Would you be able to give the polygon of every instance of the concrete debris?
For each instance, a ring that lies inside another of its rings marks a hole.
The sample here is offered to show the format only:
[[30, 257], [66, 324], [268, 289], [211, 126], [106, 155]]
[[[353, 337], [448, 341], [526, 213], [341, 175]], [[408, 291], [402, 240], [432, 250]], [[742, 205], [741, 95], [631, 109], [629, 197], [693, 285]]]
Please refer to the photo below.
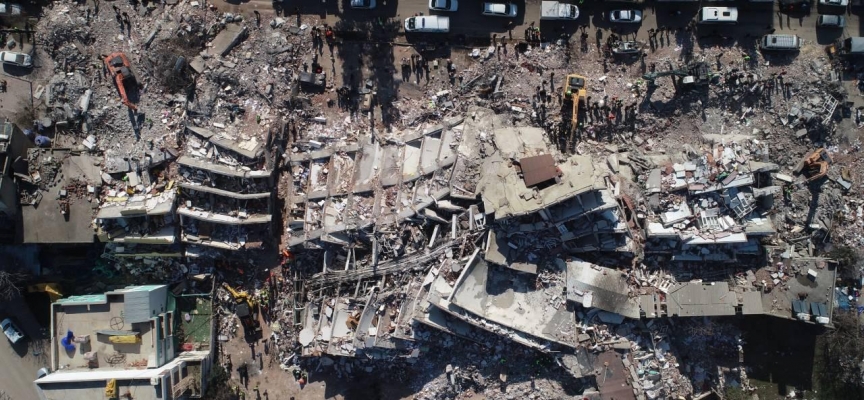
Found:
[[[838, 279], [831, 248], [864, 246], [859, 129], [863, 126], [859, 85], [843, 81], [858, 61], [829, 58], [808, 40], [797, 57], [758, 52], [686, 22], [654, 25], [645, 33], [565, 25], [551, 37], [528, 17], [522, 33], [512, 24], [490, 37], [466, 37], [455, 12], [452, 41], [440, 42], [397, 32], [416, 23], [387, 18], [342, 19], [356, 8], [375, 8], [376, 1], [351, 1], [313, 15], [308, 7], [233, 5], [195, 1], [102, 6], [59, 0], [4, 38], [5, 46], [38, 55], [30, 102], [0, 104], [9, 114], [0, 135], [0, 215], [8, 227], [0, 236], [18, 244], [100, 245], [89, 271], [104, 286], [126, 279], [172, 285], [179, 295], [213, 277], [226, 285], [215, 288], [212, 323], [221, 351], [219, 362], [248, 385], [250, 373], [277, 398], [290, 398], [283, 374], [291, 374], [302, 390], [314, 373], [345, 379], [378, 375], [413, 383], [417, 399], [472, 398], [532, 399], [580, 397], [610, 399], [699, 399], [733, 386], [753, 391], [743, 360], [744, 332], [719, 317], [758, 315], [829, 326], [838, 311], [853, 308], [858, 293]], [[560, 3], [561, 14], [579, 16], [577, 6]], [[0, 91], [21, 91], [11, 79], [0, 82]], [[82, 293], [106, 292], [92, 283]]]

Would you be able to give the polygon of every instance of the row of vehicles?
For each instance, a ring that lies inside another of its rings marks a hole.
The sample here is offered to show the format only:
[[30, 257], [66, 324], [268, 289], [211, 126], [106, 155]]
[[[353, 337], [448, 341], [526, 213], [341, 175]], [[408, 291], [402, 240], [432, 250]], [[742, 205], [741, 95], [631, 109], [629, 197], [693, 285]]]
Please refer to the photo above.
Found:
[[[438, 15], [418, 15], [406, 19], [404, 23], [405, 32], [432, 33], [444, 33], [449, 32], [450, 22], [448, 16]], [[579, 10], [576, 5], [564, 3], [557, 1], [542, 1], [540, 20], [576, 20], [579, 16]], [[484, 2], [481, 9], [481, 15], [495, 17], [515, 18], [518, 14], [518, 5], [511, 3]], [[457, 12], [459, 4], [457, 0], [429, 0], [429, 10], [439, 12]], [[357, 8], [374, 8], [374, 0], [352, 0], [351, 4], [371, 4], [371, 7], [354, 7]]]
[[[697, 23], [702, 24], [737, 24], [738, 20], [738, 9], [735, 7], [703, 7], [697, 16]], [[844, 28], [846, 25], [846, 19], [844, 15], [824, 14], [820, 14], [817, 19], [817, 27], [824, 28]], [[820, 0], [820, 2], [829, 2], [833, 0]]]

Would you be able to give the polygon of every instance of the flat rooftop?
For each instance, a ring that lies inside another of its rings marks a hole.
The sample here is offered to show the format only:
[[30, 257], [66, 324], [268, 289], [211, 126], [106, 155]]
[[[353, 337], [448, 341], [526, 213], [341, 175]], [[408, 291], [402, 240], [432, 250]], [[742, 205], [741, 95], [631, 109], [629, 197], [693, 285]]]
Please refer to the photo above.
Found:
[[[181, 324], [185, 338], [184, 343], [191, 343], [195, 350], [206, 350], [210, 348], [212, 335], [213, 314], [212, 305], [212, 299], [207, 297], [177, 297], [176, 302]], [[190, 315], [187, 321], [186, 314]]]
[[[161, 315], [171, 306], [167, 304], [167, 285], [150, 285], [146, 286], [132, 286], [103, 294], [72, 296], [58, 300], [51, 305], [52, 315], [51, 331], [52, 345], [52, 370], [66, 372], [80, 371], [138, 369], [153, 368], [165, 363], [173, 351], [164, 347], [173, 333], [172, 322]], [[62, 342], [70, 333], [73, 338], [68, 349]]]
[[666, 297], [669, 312], [671, 316], [724, 316], [735, 315], [735, 308], [738, 304], [737, 294], [731, 291], [727, 282], [712, 282], [710, 283], [688, 283], [671, 287]]
[[796, 319], [793, 310], [793, 301], [802, 300], [807, 303], [820, 303], [825, 305], [829, 319], [833, 319], [833, 311], [836, 301], [835, 287], [836, 277], [836, 268], [834, 264], [823, 260], [813, 259], [782, 259], [779, 254], [774, 254], [773, 261], [768, 267], [756, 271], [754, 285], [758, 287], [765, 286], [770, 287], [770, 291], [762, 294], [762, 306], [766, 314], [791, 319]]
[[618, 271], [598, 266], [580, 259], [575, 259], [567, 263], [567, 275], [566, 279], [567, 291], [567, 300], [575, 302], [587, 308], [595, 308], [631, 318], [638, 319], [640, 315], [638, 304], [629, 296], [630, 289], [625, 275]]
[[[93, 370], [93, 364], [85, 358], [85, 353], [95, 352], [97, 356], [97, 369], [125, 369], [140, 362], [140, 368], [146, 368], [150, 356], [155, 357], [156, 345], [150, 323], [129, 324], [124, 322], [125, 306], [121, 298], [113, 300], [110, 295], [105, 304], [76, 305], [72, 306], [54, 306], [54, 331], [52, 336], [57, 349], [57, 363], [53, 368]], [[101, 330], [125, 330], [139, 332], [141, 339], [140, 343], [134, 344], [111, 343], [108, 336], [96, 333]], [[60, 341], [67, 335], [67, 331], [71, 331], [76, 336], [87, 336], [90, 343], [75, 343], [75, 351], [66, 351]]]
[[68, 151], [60, 150], [55, 150], [51, 152], [43, 152], [41, 157], [52, 157], [62, 160], [60, 168], [62, 175], [53, 186], [49, 185], [48, 190], [42, 192], [42, 199], [37, 206], [22, 205], [23, 225], [21, 230], [23, 243], [93, 243], [95, 234], [90, 226], [94, 215], [94, 207], [98, 202], [88, 202], [86, 198], [73, 198], [69, 207], [69, 213], [65, 215], [61, 213], [58, 201], [61, 189], [72, 183], [72, 179], [80, 179], [92, 184], [101, 184], [101, 171], [94, 163], [99, 160], [88, 155], [71, 155]]
[[[107, 398], [105, 395], [105, 389], [108, 379], [96, 381], [68, 382], [44, 383], [39, 385], [47, 399], [79, 400], [90, 400]], [[161, 393], [157, 393], [156, 388], [150, 384], [149, 378], [132, 381], [126, 380], [118, 380], [117, 385], [117, 393], [121, 396], [127, 392], [134, 393], [134, 400], [159, 400], [163, 399]]]
[[494, 212], [496, 220], [516, 216], [526, 215], [570, 199], [581, 193], [606, 188], [603, 178], [603, 170], [595, 168], [592, 157], [576, 155], [557, 165], [561, 172], [560, 182], [529, 188], [520, 174], [507, 158], [503, 157], [499, 152], [485, 159], [482, 169], [484, 173], [478, 184], [478, 190], [484, 202], [486, 212]]
[[479, 258], [469, 265], [457, 282], [449, 299], [452, 304], [479, 317], [530, 335], [539, 338], [570, 346], [577, 342], [574, 316], [572, 311], [568, 310], [563, 293], [564, 288], [563, 281], [557, 286], [553, 284], [542, 290], [536, 290], [536, 276], [515, 271], [507, 268], [490, 265]]

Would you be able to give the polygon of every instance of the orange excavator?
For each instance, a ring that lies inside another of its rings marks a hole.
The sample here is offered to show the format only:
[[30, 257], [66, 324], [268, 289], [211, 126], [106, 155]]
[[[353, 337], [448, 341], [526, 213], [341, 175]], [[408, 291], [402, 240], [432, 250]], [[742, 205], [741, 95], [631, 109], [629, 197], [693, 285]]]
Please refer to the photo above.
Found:
[[830, 161], [832, 161], [829, 155], [824, 148], [819, 148], [806, 156], [801, 162], [799, 171], [805, 174], [807, 183], [815, 181], [827, 175]]
[[132, 70], [130, 62], [124, 52], [116, 52], [110, 54], [104, 58], [104, 63], [110, 74], [114, 79], [123, 103], [125, 105], [134, 111], [138, 108], [131, 103], [127, 94], [127, 86], [130, 90], [134, 90], [137, 86], [137, 80]]

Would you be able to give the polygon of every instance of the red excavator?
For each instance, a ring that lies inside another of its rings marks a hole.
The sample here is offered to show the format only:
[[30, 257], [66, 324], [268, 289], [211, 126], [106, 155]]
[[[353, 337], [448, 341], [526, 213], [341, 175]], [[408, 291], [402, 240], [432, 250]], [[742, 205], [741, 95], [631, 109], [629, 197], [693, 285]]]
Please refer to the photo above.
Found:
[[127, 93], [127, 88], [130, 90], [135, 90], [137, 86], [137, 81], [131, 67], [131, 63], [123, 52], [115, 52], [105, 57], [104, 62], [110, 74], [114, 79], [124, 105], [125, 105], [134, 111], [138, 108], [130, 102]]

